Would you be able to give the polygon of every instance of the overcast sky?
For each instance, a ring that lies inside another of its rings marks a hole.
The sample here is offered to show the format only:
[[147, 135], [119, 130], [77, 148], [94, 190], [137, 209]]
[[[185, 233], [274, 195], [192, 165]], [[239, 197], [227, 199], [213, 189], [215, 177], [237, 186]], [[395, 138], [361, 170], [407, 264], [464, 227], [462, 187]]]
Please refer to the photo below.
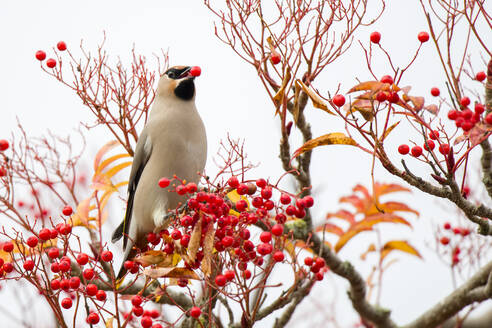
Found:
[[[234, 137], [244, 138], [250, 160], [261, 165], [254, 172], [254, 176], [276, 179], [282, 174], [277, 154], [279, 139], [277, 118], [273, 116], [273, 108], [253, 69], [236, 57], [231, 50], [213, 36], [213, 16], [200, 1], [47, 1], [3, 1], [0, 5], [0, 40], [3, 48], [0, 54], [0, 88], [2, 97], [0, 126], [1, 138], [8, 137], [13, 130], [17, 117], [32, 135], [43, 134], [47, 129], [60, 134], [71, 134], [81, 121], [93, 121], [76, 96], [39, 69], [39, 62], [34, 59], [34, 52], [40, 49], [47, 51], [49, 57], [57, 41], [64, 40], [70, 49], [77, 48], [81, 40], [93, 51], [106, 31], [108, 52], [112, 55], [126, 57], [134, 43], [137, 53], [150, 57], [162, 49], [169, 50], [170, 64], [201, 65], [202, 75], [197, 81], [197, 106], [206, 125], [210, 150], [207, 171], [214, 172], [213, 156], [221, 139], [229, 133]], [[432, 305], [451, 290], [449, 273], [432, 252], [427, 251], [425, 241], [432, 243], [432, 222], [442, 222], [452, 219], [444, 214], [451, 209], [440, 206], [430, 197], [414, 192], [413, 196], [402, 198], [421, 211], [420, 220], [407, 216], [415, 225], [414, 231], [399, 229], [400, 237], [412, 241], [425, 256], [424, 262], [402, 255], [399, 262], [387, 271], [382, 303], [393, 310], [395, 320], [399, 323], [407, 322]], [[325, 212], [338, 210], [338, 197], [348, 194], [353, 186], [358, 183], [369, 185], [371, 164], [369, 155], [341, 147], [325, 147], [314, 152], [312, 170], [317, 203], [314, 211], [321, 221]], [[418, 46], [417, 33], [427, 28], [416, 1], [390, 1], [388, 10], [376, 26], [360, 30], [355, 37], [367, 45], [369, 34], [374, 30], [382, 31], [382, 40], [399, 66], [405, 64]], [[369, 78], [363, 53], [355, 41], [352, 51], [343, 60], [328, 68], [314, 85], [325, 93], [335, 91], [339, 83], [343, 92], [355, 84], [356, 78], [363, 80]], [[426, 44], [412, 72], [405, 77], [403, 84], [411, 84], [415, 93], [427, 96], [432, 85], [444, 88], [444, 79], [440, 73], [431, 44]], [[343, 130], [343, 122], [309, 106], [306, 115], [313, 124], [313, 136]], [[290, 327], [297, 326], [310, 306], [316, 305], [320, 309], [333, 310], [323, 302], [329, 289], [335, 293], [333, 282], [322, 282], [315, 290], [311, 299], [304, 302], [296, 312]], [[347, 304], [343, 281], [336, 280], [338, 297], [336, 308], [344, 326], [356, 319]], [[90, 131], [88, 135], [88, 159], [100, 146], [100, 138], [111, 138], [102, 131]], [[368, 244], [369, 238], [363, 243], [349, 245], [340, 255], [358, 263], [357, 257]], [[395, 147], [408, 140], [410, 131], [403, 126], [388, 140], [387, 147]], [[376, 167], [376, 180], [383, 182], [397, 181]], [[322, 320], [313, 315], [313, 327], [323, 327]], [[387, 72], [381, 60], [376, 72], [382, 76]], [[371, 267], [365, 266], [362, 270], [366, 275]], [[0, 298], [9, 295], [1, 291]]]

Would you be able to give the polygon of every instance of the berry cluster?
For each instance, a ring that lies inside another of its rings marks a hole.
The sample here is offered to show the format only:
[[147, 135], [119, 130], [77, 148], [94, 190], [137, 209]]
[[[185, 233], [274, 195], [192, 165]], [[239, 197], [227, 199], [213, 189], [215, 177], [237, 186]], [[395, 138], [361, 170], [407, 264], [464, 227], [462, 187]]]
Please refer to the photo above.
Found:
[[439, 243], [445, 246], [449, 247], [451, 258], [451, 262], [453, 266], [457, 265], [460, 261], [459, 256], [461, 252], [461, 249], [459, 245], [463, 242], [463, 238], [464, 238], [470, 235], [470, 228], [458, 227], [459, 226], [453, 227], [449, 222], [443, 223], [444, 233], [439, 239]]
[[[47, 56], [45, 51], [41, 50], [38, 50], [35, 54], [35, 58], [41, 62], [45, 60]], [[57, 65], [57, 61], [53, 58], [50, 58], [46, 60], [46, 66], [49, 68], [53, 68]], [[65, 42], [63, 41], [59, 41], [56, 46], [59, 51], [63, 51], [67, 50], [67, 47]]]
[[306, 257], [304, 260], [304, 264], [310, 267], [310, 271], [314, 274], [316, 280], [320, 281], [323, 280], [324, 275], [328, 270], [328, 268], [324, 259], [320, 257], [312, 258], [314, 257]]

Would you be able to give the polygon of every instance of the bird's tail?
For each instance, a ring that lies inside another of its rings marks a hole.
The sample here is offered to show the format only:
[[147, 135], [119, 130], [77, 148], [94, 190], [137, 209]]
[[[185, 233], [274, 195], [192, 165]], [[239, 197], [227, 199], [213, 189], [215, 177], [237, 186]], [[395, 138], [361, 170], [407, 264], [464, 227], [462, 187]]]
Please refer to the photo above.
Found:
[[117, 276], [117, 280], [119, 280], [123, 278], [127, 272], [128, 270], [124, 267], [125, 262], [129, 259], [133, 259], [137, 254], [137, 250], [134, 246], [134, 245], [133, 241], [129, 240], [128, 239], [128, 243], [126, 246], [121, 266]]

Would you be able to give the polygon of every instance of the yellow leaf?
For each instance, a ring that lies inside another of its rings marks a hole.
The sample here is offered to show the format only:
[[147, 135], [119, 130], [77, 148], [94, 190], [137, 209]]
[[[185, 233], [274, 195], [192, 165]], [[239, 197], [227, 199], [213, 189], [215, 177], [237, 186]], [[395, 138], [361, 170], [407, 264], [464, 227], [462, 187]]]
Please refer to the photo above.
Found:
[[214, 244], [215, 230], [214, 226], [212, 224], [208, 224], [208, 229], [205, 235], [203, 242], [203, 250], [204, 256], [201, 263], [201, 269], [203, 273], [207, 276], [211, 275], [212, 269], [212, 256]]
[[153, 279], [162, 278], [179, 278], [199, 280], [199, 276], [192, 270], [184, 267], [180, 268], [176, 267], [166, 267], [168, 268], [161, 267], [156, 268], [148, 268], [144, 269], [143, 273], [147, 276]]
[[411, 245], [406, 241], [396, 240], [394, 241], [390, 241], [386, 243], [383, 247], [381, 251], [381, 263], [387, 255], [392, 251], [394, 250], [398, 250], [417, 257], [422, 258], [419, 252]]
[[297, 79], [294, 83], [298, 84], [309, 97], [313, 103], [313, 107], [321, 109], [323, 110], [330, 114], [335, 115], [330, 109], [329, 111], [327, 104], [322, 100], [320, 96], [315, 93], [312, 89], [304, 84], [301, 80]]
[[309, 151], [319, 146], [339, 144], [356, 146], [358, 144], [353, 139], [349, 137], [342, 133], [330, 133], [325, 135], [324, 135], [314, 139], [307, 141], [305, 144], [295, 151], [293, 156], [294, 158], [307, 151]]
[[106, 328], [111, 328], [113, 327], [113, 323], [114, 317], [109, 318], [107, 321], [106, 319], [106, 325], [105, 323]]
[[384, 132], [380, 139], [381, 142], [384, 141], [384, 140], [400, 122], [401, 121], [399, 121], [395, 123], [388, 128]]
[[[237, 190], [232, 190], [231, 192], [227, 193], [226, 197], [234, 204], [241, 199], [247, 202], [247, 206], [246, 210], [249, 210], [250, 206], [250, 204], [246, 196], [242, 196], [237, 193]], [[230, 214], [239, 217], [240, 213], [232, 209], [231, 209], [229, 213]]]
[[76, 212], [72, 217], [72, 221], [78, 224], [75, 225], [79, 225], [78, 222], [82, 223], [80, 225], [88, 226], [89, 219], [90, 205], [90, 201], [94, 196], [94, 192], [91, 196], [83, 200], [77, 205]]
[[95, 172], [95, 174], [99, 174], [100, 173], [109, 165], [113, 162], [121, 158], [130, 157], [130, 155], [125, 153], [123, 154], [118, 154], [110, 157], [101, 162], [97, 168]]
[[109, 178], [113, 177], [114, 175], [123, 169], [129, 166], [131, 166], [132, 162], [128, 161], [128, 162], [121, 163], [113, 167], [104, 173], [103, 172], [104, 176], [105, 176]]
[[96, 172], [98, 167], [99, 167], [102, 157], [109, 151], [113, 148], [120, 144], [117, 140], [114, 140], [107, 143], [97, 152], [94, 162], [94, 171]]
[[200, 244], [202, 233], [202, 216], [200, 216], [200, 219], [196, 222], [191, 235], [190, 241], [188, 245], [188, 252], [187, 252], [189, 259], [192, 263], [194, 263], [196, 258], [196, 255], [200, 246]]

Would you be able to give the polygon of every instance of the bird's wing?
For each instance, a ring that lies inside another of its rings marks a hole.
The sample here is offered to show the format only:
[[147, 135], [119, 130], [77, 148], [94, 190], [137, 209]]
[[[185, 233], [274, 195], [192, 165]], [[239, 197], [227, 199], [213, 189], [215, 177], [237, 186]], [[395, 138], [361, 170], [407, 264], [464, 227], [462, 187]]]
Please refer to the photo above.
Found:
[[114, 232], [112, 237], [112, 241], [115, 242], [123, 236], [123, 248], [125, 249], [128, 239], [128, 233], [132, 217], [133, 203], [135, 192], [142, 173], [150, 157], [152, 150], [152, 142], [150, 137], [148, 134], [146, 129], [144, 129], [141, 134], [137, 143], [136, 149], [132, 165], [128, 186], [128, 198], [126, 211], [124, 220], [123, 221]]

